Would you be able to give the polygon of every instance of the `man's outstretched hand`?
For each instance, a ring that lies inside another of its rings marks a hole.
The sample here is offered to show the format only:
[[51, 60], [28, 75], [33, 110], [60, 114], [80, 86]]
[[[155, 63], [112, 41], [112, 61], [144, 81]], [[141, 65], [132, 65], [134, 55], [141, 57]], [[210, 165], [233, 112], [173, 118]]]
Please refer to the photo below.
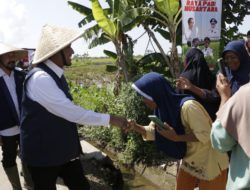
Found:
[[122, 130], [126, 130], [126, 129], [129, 125], [129, 123], [127, 119], [123, 117], [119, 116], [115, 116], [111, 115], [110, 118], [110, 124], [121, 128]]

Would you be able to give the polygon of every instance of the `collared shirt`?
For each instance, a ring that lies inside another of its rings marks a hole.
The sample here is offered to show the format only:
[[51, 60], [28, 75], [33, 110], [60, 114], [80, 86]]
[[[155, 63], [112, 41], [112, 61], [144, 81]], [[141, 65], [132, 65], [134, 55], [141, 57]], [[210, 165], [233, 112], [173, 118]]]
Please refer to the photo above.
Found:
[[[14, 76], [14, 71], [11, 72], [10, 76], [7, 74], [0, 68], [0, 79], [2, 76], [8, 89], [14, 104], [19, 118], [20, 116], [20, 115], [18, 103], [16, 91], [16, 86]], [[12, 136], [16, 135], [20, 133], [19, 127], [17, 126], [13, 126], [13, 127], [3, 130], [0, 131], [0, 135], [3, 136]]]
[[209, 47], [202, 49], [203, 54], [204, 52], [204, 57], [209, 57], [209, 56], [213, 57], [213, 49]]
[[[71, 122], [72, 122], [84, 125], [103, 126], [109, 126], [110, 116], [111, 115], [107, 114], [97, 113], [93, 111], [87, 110], [79, 106], [74, 104], [71, 100], [67, 98], [63, 91], [59, 88], [53, 78], [47, 73], [43, 71], [38, 71], [32, 75], [27, 84], [27, 94], [30, 99], [37, 102], [51, 113], [55, 115], [63, 118]], [[63, 74], [63, 69], [58, 66], [51, 61], [48, 60], [41, 64], [46, 64], [60, 79]]]
[[220, 36], [220, 31], [216, 28], [210, 28], [207, 33], [207, 37], [211, 38], [209, 39], [212, 40], [218, 40]]
[[192, 42], [193, 38], [197, 38], [198, 36], [198, 28], [196, 27], [191, 28], [193, 29], [187, 28], [185, 29], [183, 39], [182, 39], [185, 44], [188, 40], [189, 41]]

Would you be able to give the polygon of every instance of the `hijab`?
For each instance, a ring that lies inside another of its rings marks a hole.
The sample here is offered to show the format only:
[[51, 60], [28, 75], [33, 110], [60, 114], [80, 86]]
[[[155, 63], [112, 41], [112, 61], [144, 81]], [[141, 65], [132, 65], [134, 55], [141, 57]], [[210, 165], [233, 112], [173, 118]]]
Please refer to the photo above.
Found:
[[216, 78], [212, 73], [209, 68], [204, 56], [203, 52], [197, 48], [191, 48], [187, 53], [185, 63], [186, 61], [186, 66], [180, 76], [181, 76], [188, 79], [192, 84], [209, 92], [209, 96], [208, 96], [204, 99], [201, 98], [189, 91], [184, 91], [184, 93], [186, 93], [190, 94], [195, 97], [196, 100], [201, 103], [209, 114], [213, 121], [216, 117], [215, 113], [216, 113], [219, 107], [219, 101], [220, 99], [218, 95], [215, 91], [215, 86]]
[[204, 55], [202, 51], [197, 48], [191, 48], [187, 53], [185, 63], [186, 61], [186, 66], [181, 75], [182, 76], [190, 80], [191, 83], [201, 88], [208, 89], [212, 89], [214, 86], [215, 77], [214, 77], [209, 69], [208, 65], [204, 57]]
[[249, 82], [250, 76], [249, 78], [250, 70], [250, 57], [247, 52], [245, 48], [245, 42], [242, 40], [237, 40], [229, 42], [227, 45], [226, 45], [222, 54], [222, 56], [223, 58], [228, 51], [234, 52], [238, 56], [240, 60], [240, 64], [239, 68], [235, 71], [230, 70], [227, 66], [226, 72], [227, 70], [227, 77], [231, 84], [232, 93], [234, 94], [240, 87], [241, 86]]
[[220, 122], [221, 124], [233, 138], [237, 141], [244, 151], [249, 158], [250, 158], [250, 146], [249, 142], [250, 132], [250, 126], [249, 128], [250, 119], [249, 115], [250, 111], [250, 83], [248, 83], [240, 88], [220, 109], [217, 114], [217, 118]]
[[[181, 94], [177, 94], [166, 79], [160, 74], [155, 72], [150, 73], [146, 74], [136, 81], [132, 86], [136, 90], [138, 94], [142, 95], [145, 99], [153, 100], [157, 104], [157, 108], [154, 110], [154, 114], [159, 117], [162, 121], [167, 123], [174, 128], [177, 134], [184, 134], [184, 128], [181, 122], [181, 114], [180, 116], [182, 106], [185, 101], [191, 99], [195, 99], [192, 97], [187, 95]], [[174, 142], [169, 140], [162, 136], [155, 129], [155, 134], [156, 138], [155, 141], [158, 148], [170, 156], [176, 158], [183, 158], [178, 155], [177, 149], [179, 148], [183, 150], [184, 145], [186, 150], [186, 143], [182, 142]]]

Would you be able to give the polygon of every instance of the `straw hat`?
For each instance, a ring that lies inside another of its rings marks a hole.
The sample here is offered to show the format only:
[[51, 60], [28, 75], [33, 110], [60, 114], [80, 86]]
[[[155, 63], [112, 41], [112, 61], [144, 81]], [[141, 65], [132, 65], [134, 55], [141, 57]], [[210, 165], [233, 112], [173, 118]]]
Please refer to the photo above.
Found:
[[80, 37], [83, 33], [76, 30], [71, 29], [67, 28], [50, 25], [44, 25], [42, 29], [42, 32], [37, 46], [32, 64], [36, 64], [44, 61], [52, 56], [69, 45], [74, 41]]
[[8, 44], [6, 44], [2, 42], [0, 42], [0, 55], [7, 54], [5, 53], [15, 52], [15, 56], [17, 60], [19, 60], [25, 57], [27, 52], [26, 50], [19, 48], [14, 47]]

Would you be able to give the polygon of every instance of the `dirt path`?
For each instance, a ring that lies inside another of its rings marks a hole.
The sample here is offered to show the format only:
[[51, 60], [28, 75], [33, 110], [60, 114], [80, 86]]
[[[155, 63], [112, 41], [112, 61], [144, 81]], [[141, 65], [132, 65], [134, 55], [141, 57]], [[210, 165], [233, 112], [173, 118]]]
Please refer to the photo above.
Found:
[[[104, 184], [102, 180], [98, 178], [95, 174], [97, 172], [98, 174], [98, 171], [94, 171], [96, 167], [92, 165], [94, 163], [90, 161], [83, 160], [83, 165], [85, 172], [86, 176], [88, 179], [90, 183], [92, 190], [101, 190], [99, 189], [106, 190], [110, 190], [112, 189], [105, 184]], [[12, 190], [11, 184], [10, 184], [1, 164], [0, 165], [0, 190]], [[63, 185], [63, 181], [59, 179], [57, 181], [57, 190], [68, 190], [68, 188], [67, 187]], [[86, 148], [88, 146], [86, 141], [83, 142], [81, 142], [86, 149], [90, 152], [94, 150], [90, 148]], [[17, 163], [19, 171], [21, 171], [21, 163], [19, 157], [17, 160]], [[0, 147], [0, 160], [2, 160], [2, 152]], [[21, 175], [20, 177], [22, 185], [23, 186], [23, 178]], [[101, 152], [97, 153], [97, 156], [101, 156]], [[23, 189], [24, 190], [26, 190], [27, 189], [23, 187]]]

